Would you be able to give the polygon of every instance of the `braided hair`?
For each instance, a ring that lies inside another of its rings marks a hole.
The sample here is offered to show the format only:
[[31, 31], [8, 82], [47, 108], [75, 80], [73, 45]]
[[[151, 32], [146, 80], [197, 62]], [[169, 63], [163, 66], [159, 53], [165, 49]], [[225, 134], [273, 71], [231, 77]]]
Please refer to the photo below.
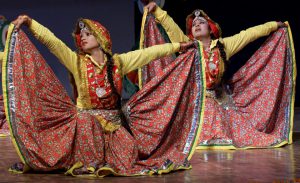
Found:
[[[121, 96], [117, 90], [117, 89], [114, 83], [113, 74], [113, 68], [114, 64], [112, 58], [110, 54], [106, 54], [108, 58], [107, 63], [107, 77], [112, 89], [114, 95], [115, 94], [116, 94], [118, 98], [117, 103], [117, 108], [120, 109], [121, 109]], [[127, 129], [128, 133], [129, 132], [132, 136], [133, 134], [128, 123], [124, 114], [122, 111], [123, 110], [120, 110], [120, 114], [122, 125], [123, 127]]]
[[226, 73], [228, 65], [227, 57], [224, 47], [224, 45], [219, 41], [217, 41], [217, 46], [219, 50], [220, 54], [221, 57], [224, 62], [224, 64], [225, 68], [224, 69]]
[[108, 58], [107, 63], [107, 77], [112, 89], [114, 95], [115, 93], [118, 97], [117, 106], [119, 108], [121, 108], [121, 96], [117, 90], [117, 89], [114, 83], [113, 74], [113, 66], [114, 64], [112, 58], [110, 54], [106, 54]]
[[224, 47], [224, 45], [219, 41], [217, 41], [217, 46], [219, 50], [220, 54], [221, 57], [224, 63], [224, 70], [223, 75], [221, 79], [219, 90], [220, 88], [222, 91], [222, 88], [226, 90], [224, 91], [229, 94], [231, 93], [231, 90], [229, 85], [227, 84], [230, 77], [229, 71], [228, 67], [230, 63], [227, 59], [226, 54]]
[[[224, 64], [224, 72], [222, 78], [221, 77], [221, 82], [217, 85], [215, 89], [216, 95], [217, 98], [221, 96], [222, 95], [222, 91], [225, 84], [226, 85], [227, 82], [229, 78], [228, 74], [228, 70], [229, 60], [228, 62], [227, 57], [224, 46], [220, 41], [217, 41], [217, 45], [216, 45], [219, 51], [219, 52]], [[214, 35], [212, 33], [211, 36], [210, 34], [211, 38], [211, 39], [215, 39]], [[225, 88], [227, 88], [226, 86]]]

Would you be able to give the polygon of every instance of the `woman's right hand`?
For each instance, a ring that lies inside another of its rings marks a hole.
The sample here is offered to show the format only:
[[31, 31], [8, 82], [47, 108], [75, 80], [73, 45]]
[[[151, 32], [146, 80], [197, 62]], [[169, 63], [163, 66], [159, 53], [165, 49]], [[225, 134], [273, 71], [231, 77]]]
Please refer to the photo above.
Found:
[[151, 2], [149, 3], [144, 7], [148, 9], [149, 10], [147, 11], [151, 13], [155, 11], [157, 4], [155, 2]]
[[179, 52], [184, 52], [188, 49], [194, 46], [194, 42], [192, 41], [188, 41], [186, 42], [180, 42], [180, 47]]
[[20, 15], [19, 17], [12, 22], [15, 26], [15, 30], [18, 31], [22, 25], [30, 26], [32, 19], [27, 15]]

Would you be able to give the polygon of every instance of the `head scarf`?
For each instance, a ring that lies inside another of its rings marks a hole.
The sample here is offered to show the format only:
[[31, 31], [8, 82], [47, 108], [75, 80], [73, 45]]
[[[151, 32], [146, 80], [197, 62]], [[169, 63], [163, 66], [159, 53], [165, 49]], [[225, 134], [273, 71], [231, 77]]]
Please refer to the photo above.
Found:
[[95, 36], [97, 40], [104, 52], [112, 56], [112, 44], [109, 32], [108, 31], [105, 27], [98, 22], [93, 20], [87, 19], [79, 19], [76, 24], [75, 31], [73, 32], [73, 36], [75, 40], [76, 45], [79, 50], [79, 52], [82, 52], [81, 42], [80, 33], [82, 29], [86, 28]]
[[192, 30], [193, 20], [194, 22], [195, 17], [202, 17], [207, 21], [210, 28], [214, 37], [214, 38], [218, 39], [217, 38], [221, 37], [222, 32], [220, 27], [219, 24], [210, 19], [210, 17], [202, 10], [198, 10], [198, 9], [194, 11], [192, 11], [194, 12], [187, 16], [186, 21], [186, 34], [192, 39], [193, 39]]

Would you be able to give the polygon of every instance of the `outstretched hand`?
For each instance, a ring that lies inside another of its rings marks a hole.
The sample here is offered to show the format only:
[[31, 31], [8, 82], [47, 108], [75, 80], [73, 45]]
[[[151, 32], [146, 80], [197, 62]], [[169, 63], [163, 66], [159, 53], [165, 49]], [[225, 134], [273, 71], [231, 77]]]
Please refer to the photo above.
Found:
[[149, 10], [147, 11], [151, 13], [155, 11], [157, 4], [155, 2], [151, 2], [149, 3], [144, 7], [148, 9]]
[[278, 28], [284, 27], [288, 27], [286, 26], [288, 25], [280, 21], [278, 21], [277, 24]]
[[20, 27], [23, 25], [30, 26], [31, 22], [31, 18], [29, 16], [25, 15], [20, 15], [19, 17], [12, 22], [15, 26], [15, 30], [18, 31], [19, 31]]
[[189, 48], [193, 47], [194, 43], [193, 41], [189, 41], [187, 42], [180, 42], [180, 48], [179, 52], [184, 52]]

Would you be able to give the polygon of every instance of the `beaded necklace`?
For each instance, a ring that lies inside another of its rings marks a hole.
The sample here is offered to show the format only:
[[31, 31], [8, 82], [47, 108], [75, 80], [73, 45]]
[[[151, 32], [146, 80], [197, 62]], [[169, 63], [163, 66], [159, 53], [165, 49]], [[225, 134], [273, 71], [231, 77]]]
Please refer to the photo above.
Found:
[[207, 65], [208, 63], [208, 67], [210, 71], [210, 72], [214, 72], [217, 68], [217, 67], [219, 60], [217, 60], [215, 64], [214, 60], [215, 54], [211, 48], [207, 48], [206, 50], [205, 48], [205, 53], [207, 57], [206, 59], [205, 57], [206, 62], [208, 62]]

